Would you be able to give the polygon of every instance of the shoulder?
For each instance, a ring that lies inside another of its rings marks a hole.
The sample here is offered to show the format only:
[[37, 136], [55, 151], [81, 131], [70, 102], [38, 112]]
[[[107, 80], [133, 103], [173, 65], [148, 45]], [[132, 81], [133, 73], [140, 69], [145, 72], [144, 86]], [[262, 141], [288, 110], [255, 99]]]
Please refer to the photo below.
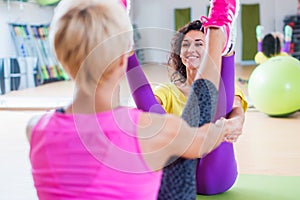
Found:
[[32, 117], [31, 117], [28, 122], [26, 128], [26, 135], [29, 142], [30, 142], [32, 133], [32, 131], [42, 117], [44, 115], [37, 115]]
[[235, 97], [236, 97], [238, 96], [240, 100], [239, 100], [244, 111], [246, 111], [248, 107], [248, 103], [242, 90], [238, 85], [239, 84], [235, 84]]
[[267, 59], [268, 61], [268, 57], [265, 56], [263, 52], [259, 52], [255, 55], [255, 59], [254, 57], [256, 63], [259, 64], [260, 64], [266, 61]]
[[161, 98], [162, 97], [167, 96], [165, 97], [172, 96], [178, 96], [183, 95], [184, 97], [184, 95], [176, 85], [172, 83], [164, 83], [159, 85], [154, 88], [154, 92], [155, 96], [157, 96]]
[[170, 101], [170, 97], [172, 93], [172, 84], [170, 83], [164, 83], [162, 84], [157, 85], [159, 86], [154, 87], [154, 94], [156, 99], [164, 108], [166, 111], [168, 104], [169, 99]]
[[162, 83], [154, 87], [154, 91], [155, 93], [158, 92], [164, 91], [168, 91], [172, 89], [172, 85], [174, 84], [171, 83]]
[[280, 52], [279, 56], [289, 56], [289, 54], [285, 52]]

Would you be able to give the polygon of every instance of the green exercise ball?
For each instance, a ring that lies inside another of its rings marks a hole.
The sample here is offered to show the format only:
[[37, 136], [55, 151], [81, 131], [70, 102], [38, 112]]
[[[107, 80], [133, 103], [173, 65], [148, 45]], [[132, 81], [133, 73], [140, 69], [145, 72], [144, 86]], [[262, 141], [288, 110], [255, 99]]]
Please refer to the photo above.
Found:
[[300, 61], [290, 56], [276, 56], [261, 64], [256, 67], [250, 76], [249, 81], [248, 88], [249, 96], [253, 103], [256, 108], [260, 111], [267, 114], [267, 115], [276, 117], [287, 116], [299, 110], [300, 108]]
[[59, 2], [61, 0], [36, 0], [38, 4], [45, 6], [48, 5], [53, 5]]

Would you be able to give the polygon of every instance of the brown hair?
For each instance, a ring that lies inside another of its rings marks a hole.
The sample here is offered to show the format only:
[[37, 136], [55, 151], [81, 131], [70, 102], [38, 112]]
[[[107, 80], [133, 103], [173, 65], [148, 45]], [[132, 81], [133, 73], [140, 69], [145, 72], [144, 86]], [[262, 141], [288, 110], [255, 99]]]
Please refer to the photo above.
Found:
[[262, 51], [265, 56], [269, 58], [279, 54], [281, 51], [281, 43], [279, 37], [270, 33], [270, 34], [265, 35], [262, 41]]
[[204, 31], [202, 28], [202, 24], [199, 19], [194, 21], [190, 22], [184, 26], [178, 29], [178, 30], [174, 36], [171, 41], [171, 52], [168, 61], [168, 65], [172, 67], [171, 68], [175, 70], [175, 72], [171, 74], [171, 81], [174, 82], [179, 82], [183, 83], [185, 82], [187, 77], [186, 72], [186, 67], [182, 62], [182, 61], [180, 57], [181, 45], [184, 38], [187, 33], [192, 30], [196, 30], [200, 31], [204, 33]]

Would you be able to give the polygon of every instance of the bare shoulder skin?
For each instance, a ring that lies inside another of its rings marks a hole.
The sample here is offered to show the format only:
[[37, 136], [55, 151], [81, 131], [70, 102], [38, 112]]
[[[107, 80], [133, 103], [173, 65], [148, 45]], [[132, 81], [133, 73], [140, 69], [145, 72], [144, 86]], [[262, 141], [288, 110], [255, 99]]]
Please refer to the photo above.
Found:
[[26, 129], [26, 134], [28, 142], [30, 142], [31, 138], [32, 130], [34, 126], [35, 126], [42, 116], [40, 114], [39, 116], [35, 116], [30, 119], [27, 124]]

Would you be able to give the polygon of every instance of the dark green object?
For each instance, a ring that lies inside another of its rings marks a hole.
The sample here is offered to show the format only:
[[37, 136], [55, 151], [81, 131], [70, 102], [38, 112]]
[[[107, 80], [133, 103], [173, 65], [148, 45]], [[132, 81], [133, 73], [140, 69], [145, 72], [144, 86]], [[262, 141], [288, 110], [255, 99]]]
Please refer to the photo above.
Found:
[[175, 20], [175, 30], [177, 31], [178, 29], [191, 21], [191, 8], [184, 8], [182, 9], [176, 9], [174, 10]]
[[[11, 1], [24, 2], [28, 2], [28, 0], [10, 0]], [[4, 0], [2, 1], [7, 2], [8, 0]]]
[[36, 0], [36, 1], [39, 5], [46, 6], [56, 5], [60, 0]]
[[241, 7], [242, 30], [242, 61], [245, 61], [254, 60], [255, 55], [257, 52], [257, 47], [256, 30], [256, 26], [260, 24], [259, 4], [243, 4]]

